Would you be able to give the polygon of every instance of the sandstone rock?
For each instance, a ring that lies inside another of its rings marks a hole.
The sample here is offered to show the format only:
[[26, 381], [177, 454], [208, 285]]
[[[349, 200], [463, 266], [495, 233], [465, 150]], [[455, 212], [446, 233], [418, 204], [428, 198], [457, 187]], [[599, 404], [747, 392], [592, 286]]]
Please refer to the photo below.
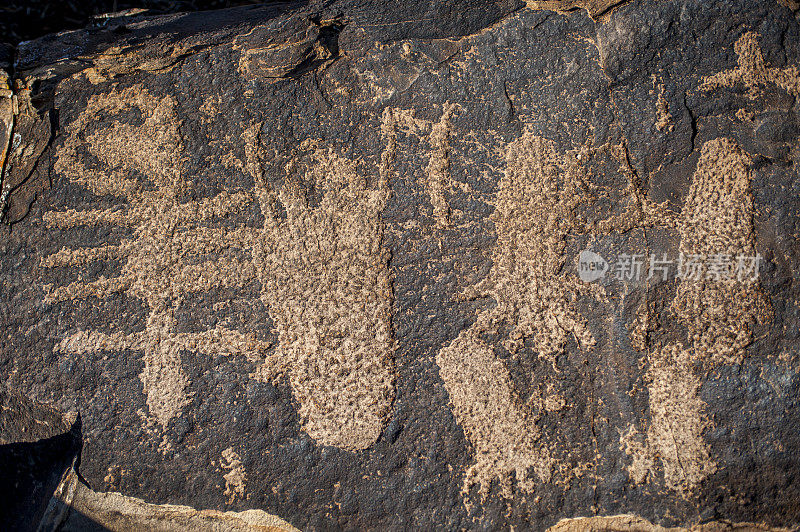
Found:
[[[63, 504], [114, 529], [138, 521], [103, 521], [106, 509], [124, 507], [145, 519], [192, 519], [258, 510], [301, 529], [395, 529], [640, 530], [800, 526], [800, 358], [798, 214], [800, 210], [800, 27], [795, 6], [758, 0], [492, 1], [438, 0], [398, 3], [340, 0], [255, 7], [153, 18], [134, 13], [95, 27], [19, 44], [0, 93], [3, 221], [0, 243], [0, 370], [9, 389], [76, 419], [57, 430], [80, 430], [79, 481], [68, 474], [61, 486], [80, 486], [81, 496]], [[582, 280], [580, 255], [608, 263], [605, 274]], [[52, 471], [70, 471], [69, 459]]]

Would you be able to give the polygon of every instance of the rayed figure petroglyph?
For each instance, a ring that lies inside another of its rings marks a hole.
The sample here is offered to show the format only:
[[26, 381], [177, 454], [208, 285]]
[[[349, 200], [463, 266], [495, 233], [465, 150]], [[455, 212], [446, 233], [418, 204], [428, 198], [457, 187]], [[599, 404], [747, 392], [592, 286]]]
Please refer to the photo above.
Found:
[[[115, 225], [129, 227], [133, 235], [117, 245], [88, 248], [65, 248], [41, 260], [42, 267], [77, 266], [94, 261], [122, 259], [125, 264], [117, 277], [74, 282], [65, 286], [49, 287], [47, 298], [51, 302], [90, 297], [104, 298], [118, 292], [145, 301], [150, 310], [145, 331], [131, 334], [94, 330], [78, 330], [58, 344], [56, 350], [70, 352], [137, 350], [144, 353], [144, 369], [140, 376], [150, 417], [164, 427], [190, 403], [189, 382], [181, 366], [181, 350], [190, 349], [206, 353], [236, 353], [260, 358], [267, 346], [250, 336], [220, 327], [199, 333], [176, 333], [173, 315], [181, 297], [189, 293], [206, 291], [217, 286], [238, 286], [254, 277], [255, 269], [251, 262], [239, 260], [197, 261], [203, 254], [232, 248], [244, 251], [252, 237], [246, 227], [229, 232], [212, 223], [252, 201], [249, 194], [223, 192], [210, 199], [178, 203], [178, 195], [192, 184], [181, 172], [182, 150], [174, 101], [170, 97], [156, 98], [143, 90], [128, 89], [91, 98], [85, 111], [72, 126], [69, 138], [57, 155], [56, 170], [98, 196], [116, 196], [124, 200], [123, 208], [56, 211], [45, 213], [46, 226], [64, 229], [80, 226]], [[141, 126], [117, 122], [110, 128], [94, 130], [90, 126], [98, 113], [118, 113], [132, 110], [142, 113]], [[77, 151], [84, 142], [90, 154], [103, 162], [103, 171], [89, 167]]]
[[[66, 230], [80, 226], [118, 225], [131, 229], [132, 236], [115, 245], [87, 248], [65, 248], [40, 260], [42, 268], [73, 267], [116, 258], [125, 261], [119, 276], [47, 287], [47, 300], [52, 303], [79, 298], [104, 298], [118, 292], [145, 301], [149, 309], [145, 331], [133, 333], [79, 329], [57, 344], [56, 351], [75, 353], [130, 350], [144, 352], [144, 369], [140, 375], [150, 417], [164, 428], [192, 402], [189, 380], [181, 366], [181, 351], [189, 350], [205, 354], [244, 356], [257, 364], [256, 379], [287, 377], [298, 401], [303, 429], [321, 443], [353, 450], [367, 447], [377, 439], [393, 399], [392, 340], [389, 317], [391, 298], [386, 252], [381, 248], [382, 225], [379, 218], [388, 194], [385, 176], [369, 181], [354, 164], [320, 147], [312, 153], [312, 164], [291, 170], [283, 188], [275, 195], [257, 175], [255, 191], [222, 192], [211, 198], [181, 203], [177, 198], [193, 184], [181, 169], [182, 150], [174, 101], [170, 97], [158, 98], [140, 89], [128, 89], [90, 98], [87, 108], [71, 128], [70, 137], [58, 154], [56, 169], [70, 180], [98, 196], [116, 196], [124, 200], [123, 208], [51, 211], [43, 216], [47, 226]], [[260, 281], [262, 297], [278, 327], [278, 354], [254, 335], [219, 326], [193, 334], [176, 331], [174, 313], [183, 295], [223, 287], [240, 287]], [[264, 227], [225, 227], [218, 221], [257, 201], [265, 214]], [[117, 120], [111, 128], [93, 130], [91, 125], [97, 114], [131, 111], [140, 112], [144, 120], [137, 127]], [[295, 177], [302, 170], [325, 194], [319, 206], [309, 207]], [[78, 153], [81, 142], [104, 165], [102, 170], [88, 167]], [[282, 202], [288, 217], [282, 221], [273, 215], [273, 200]], [[258, 173], [253, 161], [254, 145], [248, 145], [248, 170]]]

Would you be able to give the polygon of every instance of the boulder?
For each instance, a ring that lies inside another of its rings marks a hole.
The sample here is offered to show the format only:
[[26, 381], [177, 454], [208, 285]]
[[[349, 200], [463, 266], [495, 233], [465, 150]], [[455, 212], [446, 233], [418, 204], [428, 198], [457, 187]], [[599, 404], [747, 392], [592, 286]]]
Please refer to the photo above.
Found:
[[[78, 419], [79, 459], [60, 485], [81, 485], [80, 512], [100, 516], [110, 508], [178, 507], [182, 515], [257, 511], [299, 529], [665, 530], [763, 529], [800, 526], [800, 246], [798, 242], [800, 203], [800, 23], [795, 2], [758, 0], [332, 1], [315, 0], [157, 17], [130, 11], [96, 26], [18, 44], [1, 86], [0, 373], [10, 391]], [[104, 526], [133, 527], [124, 519]]]

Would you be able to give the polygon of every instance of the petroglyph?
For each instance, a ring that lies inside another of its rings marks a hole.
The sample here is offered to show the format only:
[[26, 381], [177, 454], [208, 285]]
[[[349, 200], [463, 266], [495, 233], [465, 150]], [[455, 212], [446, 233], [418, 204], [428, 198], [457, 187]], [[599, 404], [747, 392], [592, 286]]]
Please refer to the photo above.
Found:
[[[393, 399], [392, 354], [394, 346], [390, 328], [391, 292], [386, 251], [380, 246], [383, 228], [379, 218], [389, 193], [385, 176], [369, 180], [356, 164], [315, 145], [308, 159], [289, 170], [285, 185], [276, 195], [268, 188], [255, 158], [251, 138], [247, 148], [247, 169], [256, 176], [255, 195], [266, 217], [264, 227], [224, 229], [204, 224], [232, 213], [254, 201], [252, 194], [223, 192], [209, 199], [178, 204], [177, 195], [189, 185], [180, 168], [180, 144], [172, 101], [129, 90], [93, 98], [59, 155], [58, 170], [97, 195], [119, 195], [128, 201], [123, 209], [49, 212], [45, 216], [46, 225], [66, 229], [82, 225], [116, 224], [133, 228], [135, 236], [118, 244], [88, 249], [65, 248], [42, 259], [42, 267], [80, 266], [98, 260], [125, 259], [121, 275], [47, 288], [50, 302], [123, 293], [145, 300], [150, 308], [146, 329], [138, 333], [76, 331], [55, 346], [60, 352], [81, 353], [102, 350], [144, 350], [145, 368], [141, 375], [150, 414], [164, 427], [192, 400], [187, 393], [189, 383], [181, 368], [180, 350], [191, 350], [210, 355], [242, 355], [260, 365], [255, 377], [268, 380], [286, 373], [300, 407], [303, 428], [321, 443], [353, 450], [366, 448], [377, 439]], [[267, 354], [270, 344], [251, 335], [220, 327], [196, 333], [180, 333], [175, 330], [174, 309], [182, 295], [222, 287], [238, 287], [260, 280], [262, 297], [276, 322], [279, 335], [279, 353]], [[140, 110], [146, 118], [139, 127], [118, 123], [105, 130], [87, 132], [93, 116], [100, 112], [115, 112], [132, 108]], [[76, 152], [82, 134], [87, 138], [91, 153], [104, 161], [110, 176], [82, 165]], [[324, 193], [319, 206], [310, 206], [301, 178]], [[144, 176], [156, 185], [156, 190], [148, 190], [137, 176]], [[278, 201], [287, 211], [283, 221], [274, 212]], [[209, 252], [221, 254], [217, 260], [196, 260]]]
[[716, 467], [702, 433], [713, 425], [704, 414], [706, 405], [699, 396], [701, 382], [694, 366], [694, 355], [692, 349], [686, 349], [681, 345], [671, 344], [663, 348], [651, 351], [648, 358], [650, 365], [645, 376], [645, 381], [648, 387], [650, 419], [644, 436], [632, 426], [620, 435], [620, 448], [630, 456], [631, 462], [627, 467], [630, 479], [638, 485], [656, 478], [656, 463], [661, 463], [666, 487], [688, 499], [696, 487], [709, 475], [715, 472]]
[[[249, 148], [247, 166], [255, 175], [256, 193], [265, 216], [264, 228], [253, 246], [253, 256], [262, 286], [261, 298], [268, 307], [278, 329], [279, 357], [268, 360], [259, 370], [257, 378], [272, 379], [286, 373], [296, 399], [304, 430], [319, 442], [351, 450], [364, 449], [378, 438], [394, 398], [393, 365], [394, 344], [390, 324], [391, 291], [387, 252], [381, 245], [383, 226], [380, 216], [389, 195], [385, 172], [366, 172], [360, 165], [312, 142], [306, 142], [299, 149], [305, 153], [288, 167], [285, 183], [277, 194], [270, 188], [261, 172], [255, 149]], [[316, 206], [309, 201], [306, 186], [321, 193], [321, 199]], [[274, 211], [278, 201], [284, 207], [286, 215], [282, 218]], [[251, 129], [246, 140], [252, 145], [254, 135]]]
[[760, 97], [763, 91], [762, 87], [769, 84], [773, 84], [795, 96], [800, 96], [800, 73], [797, 66], [792, 65], [782, 69], [767, 66], [758, 42], [758, 34], [754, 32], [747, 32], [738, 39], [734, 46], [734, 50], [737, 55], [737, 64], [735, 68], [704, 77], [700, 87], [700, 91], [709, 91], [722, 87], [733, 87], [737, 84], [743, 85], [747, 90], [747, 98], [756, 99]]
[[[502, 496], [512, 497], [511, 473], [515, 473], [518, 488], [528, 492], [533, 491], [536, 476], [543, 482], [550, 481], [553, 462], [547, 449], [540, 441], [541, 435], [535, 424], [537, 418], [523, 407], [512, 389], [511, 378], [503, 362], [496, 357], [491, 347], [482, 340], [473, 328], [462, 332], [451, 344], [440, 351], [436, 359], [455, 414], [474, 450], [476, 461], [466, 472], [463, 492], [467, 491], [472, 485], [479, 484], [481, 497], [487, 496], [493, 478], [499, 478]], [[530, 468], [534, 471], [535, 477], [529, 474]]]
[[222, 452], [221, 463], [222, 468], [228, 471], [223, 475], [226, 485], [224, 493], [228, 498], [228, 504], [232, 504], [237, 499], [244, 499], [245, 497], [247, 476], [240, 457], [231, 446]]
[[628, 178], [628, 184], [622, 197], [622, 202], [625, 207], [623, 211], [606, 219], [599, 220], [593, 229], [593, 233], [597, 236], [602, 234], [623, 233], [635, 228], [644, 228], [657, 226], [668, 227], [674, 227], [676, 222], [674, 213], [667, 206], [667, 202], [657, 203], [648, 198], [646, 192], [643, 188], [640, 178], [631, 165], [626, 143], [624, 141], [618, 144], [607, 144], [593, 148], [591, 152], [598, 153], [603, 150], [608, 150], [610, 154], [619, 164], [619, 172]]
[[677, 345], [670, 345], [651, 354], [650, 365], [646, 377], [649, 392], [650, 422], [647, 433], [647, 446], [651, 453], [660, 459], [667, 487], [685, 496], [707, 476], [715, 471], [716, 467], [710, 458], [710, 454], [702, 434], [710, 425], [703, 413], [705, 405], [699, 396], [700, 381], [692, 366], [692, 353]]
[[[463, 190], [466, 185], [456, 182], [450, 174], [451, 159], [451, 148], [450, 141], [453, 129], [452, 118], [461, 106], [449, 102], [442, 105], [442, 113], [438, 121], [431, 121], [416, 117], [413, 109], [386, 108], [382, 119], [385, 139], [396, 144], [396, 132], [400, 131], [407, 135], [417, 137], [431, 149], [427, 152], [428, 161], [423, 169], [422, 184], [431, 206], [431, 215], [434, 219], [436, 228], [444, 228], [450, 225], [451, 211], [447, 196], [457, 188]], [[387, 147], [386, 153], [392, 151]]]
[[[672, 117], [669, 111], [669, 107], [668, 102], [665, 97], [665, 86], [663, 82], [657, 84], [658, 93], [656, 110], [657, 112], [657, 121], [655, 125], [660, 132], [666, 130], [667, 134], [674, 130], [674, 125], [672, 122]], [[655, 85], [655, 75], [653, 75], [653, 80]]]
[[[723, 254], [735, 269], [740, 257], [756, 255], [753, 221], [753, 199], [750, 187], [752, 174], [749, 168], [750, 159], [732, 139], [720, 138], [704, 143], [679, 224], [682, 252], [687, 255], [699, 254], [708, 257]], [[707, 277], [701, 282], [681, 282], [672, 307], [681, 321], [688, 329], [689, 337], [697, 355], [709, 363], [741, 363], [745, 347], [752, 342], [752, 327], [757, 323], [767, 321], [770, 316], [769, 304], [757, 281], [737, 278], [735, 271], [730, 271], [731, 279], [719, 280]]]
[[[456, 416], [473, 448], [476, 462], [468, 471], [464, 490], [477, 483], [484, 496], [493, 478], [500, 479], [504, 496], [510, 496], [510, 474], [515, 472], [519, 489], [531, 492], [534, 484], [529, 467], [542, 482], [549, 482], [554, 463], [534, 424], [536, 419], [516, 398], [507, 369], [481, 337], [482, 333], [497, 333], [502, 322], [507, 321], [512, 330], [503, 346], [514, 354], [529, 337], [538, 354], [555, 365], [555, 355], [561, 352], [571, 334], [582, 349], [593, 348], [595, 341], [584, 319], [572, 306], [581, 288], [578, 279], [560, 275], [568, 233], [579, 225], [574, 209], [585, 199], [580, 165], [573, 154], [562, 155], [556, 152], [554, 143], [526, 131], [522, 137], [509, 145], [506, 154], [506, 167], [492, 216], [497, 233], [497, 242], [492, 254], [493, 265], [487, 278], [466, 293], [469, 297], [490, 296], [497, 302], [496, 306], [479, 314], [473, 326], [440, 351], [436, 359]], [[549, 403], [540, 397], [533, 402]]]
[[558, 275], [565, 261], [564, 252], [568, 233], [580, 225], [574, 210], [587, 199], [583, 188], [581, 168], [573, 154], [561, 155], [556, 152], [554, 143], [528, 132], [508, 146], [506, 157], [506, 170], [501, 183], [492, 219], [497, 232], [497, 243], [492, 254], [493, 266], [487, 278], [466, 293], [470, 297], [489, 296], [497, 301], [497, 306], [479, 315], [474, 328], [483, 332], [496, 332], [500, 321], [513, 316], [513, 329], [504, 345], [512, 353], [518, 350], [526, 338], [532, 338], [535, 350], [543, 357], [550, 358], [561, 351], [571, 335], [583, 349], [593, 347], [595, 341], [582, 316], [573, 309], [573, 300], [585, 287], [573, 276]]
[[626, 431], [620, 433], [620, 449], [630, 456], [633, 461], [627, 467], [628, 474], [631, 480], [636, 484], [643, 484], [654, 469], [653, 458], [644, 437], [633, 426], [629, 426]]
[[433, 213], [437, 227], [444, 227], [449, 224], [450, 210], [445, 193], [451, 179], [449, 154], [450, 146], [449, 138], [451, 133], [452, 127], [450, 120], [457, 107], [455, 104], [446, 104], [439, 122], [432, 125], [428, 139], [432, 149], [428, 165], [425, 170], [426, 176], [425, 188], [430, 198], [433, 208]]
[[[704, 273], [701, 280], [682, 280], [670, 308], [679, 322], [687, 328], [689, 347], [674, 343], [650, 351], [646, 380], [649, 392], [650, 418], [645, 447], [629, 432], [620, 439], [634, 462], [629, 468], [632, 480], [642, 482], [658, 458], [663, 466], [666, 486], [686, 497], [716, 468], [702, 434], [712, 424], [704, 416], [705, 403], [699, 398], [700, 372], [722, 363], [742, 363], [745, 347], [752, 342], [752, 326], [770, 319], [771, 308], [757, 280], [739, 278], [733, 270], [739, 256], [755, 256], [755, 238], [753, 222], [753, 199], [750, 187], [752, 177], [749, 158], [733, 140], [719, 137], [703, 145], [687, 198], [677, 223], [681, 239], [680, 250], [684, 255], [725, 256], [730, 261], [729, 280]], [[635, 347], [644, 350], [647, 342], [644, 337]]]
[[[55, 347], [57, 351], [79, 354], [94, 351], [136, 350], [144, 353], [144, 371], [140, 374], [150, 414], [163, 428], [189, 404], [188, 380], [181, 367], [180, 350], [191, 349], [210, 355], [238, 352], [258, 358], [268, 346], [249, 336], [220, 327], [199, 333], [176, 334], [173, 312], [181, 296], [221, 286], [241, 286], [255, 278], [255, 268], [247, 258], [210, 261], [197, 259], [210, 251], [245, 250], [253, 236], [246, 227], [229, 232], [219, 227], [198, 225], [225, 216], [252, 202], [249, 194], [223, 192], [212, 198], [179, 204], [178, 195], [192, 185], [181, 172], [182, 146], [178, 131], [180, 122], [174, 110], [175, 103], [171, 97], [158, 98], [137, 87], [91, 97], [84, 112], [70, 127], [63, 147], [59, 150], [55, 168], [72, 182], [99, 196], [118, 196], [126, 202], [120, 208], [56, 211], [44, 213], [46, 226], [65, 230], [80, 226], [118, 225], [132, 228], [133, 235], [118, 245], [106, 245], [93, 248], [65, 248], [42, 259], [41, 266], [47, 268], [81, 266], [96, 261], [123, 259], [125, 263], [119, 275], [111, 278], [101, 277], [92, 281], [76, 281], [65, 286], [47, 287], [47, 300], [51, 303], [79, 298], [105, 298], [119, 292], [145, 301], [150, 310], [144, 331], [132, 334], [86, 330], [74, 332]], [[110, 127], [96, 130], [92, 126], [98, 115], [126, 111], [141, 112], [141, 125], [116, 122]], [[102, 170], [89, 167], [79, 152], [84, 142], [90, 154], [104, 163]]]

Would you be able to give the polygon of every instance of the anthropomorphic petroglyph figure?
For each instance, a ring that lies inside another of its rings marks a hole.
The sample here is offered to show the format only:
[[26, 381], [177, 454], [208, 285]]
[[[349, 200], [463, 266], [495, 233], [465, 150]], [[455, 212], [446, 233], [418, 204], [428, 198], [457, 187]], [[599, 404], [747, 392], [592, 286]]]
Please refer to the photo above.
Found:
[[[633, 427], [622, 435], [622, 446], [632, 456], [631, 477], [640, 484], [653, 472], [657, 461], [661, 462], [667, 487], [687, 498], [706, 477], [717, 471], [708, 444], [704, 441], [703, 432], [713, 425], [705, 413], [706, 405], [700, 397], [701, 377], [719, 365], [744, 361], [746, 347], [753, 341], [753, 327], [771, 320], [771, 306], [758, 281], [759, 256], [756, 249], [751, 161], [750, 157], [732, 138], [716, 138], [703, 145], [684, 205], [675, 223], [679, 232], [681, 257], [701, 259], [704, 268], [696, 275], [682, 275], [670, 308], [677, 324], [686, 329], [687, 342], [647, 348], [646, 341], [635, 341], [636, 348], [647, 352], [649, 367], [645, 376], [649, 393], [650, 419], [646, 434], [638, 434]], [[755, 32], [746, 32], [733, 46], [738, 60], [735, 68], [704, 77], [698, 90], [709, 93], [721, 87], [743, 86], [749, 99], [759, 98], [766, 86], [773, 85], [796, 96], [800, 86], [797, 67], [773, 68], [766, 65]]]
[[573, 301], [583, 288], [577, 278], [561, 276], [567, 234], [578, 225], [575, 209], [584, 199], [580, 167], [573, 154], [563, 155], [556, 152], [554, 143], [527, 131], [522, 137], [508, 145], [506, 165], [492, 218], [497, 232], [497, 242], [492, 254], [493, 266], [487, 278], [468, 292], [473, 295], [489, 295], [496, 301], [496, 306], [480, 313], [475, 323], [439, 352], [436, 359], [455, 414], [474, 450], [476, 463], [467, 471], [465, 489], [479, 483], [482, 496], [486, 494], [493, 478], [500, 479], [504, 496], [511, 496], [510, 473], [515, 473], [518, 487], [530, 492], [535, 484], [529, 470], [542, 482], [549, 482], [555, 462], [536, 425], [536, 415], [526, 405], [522, 405], [512, 385], [508, 370], [481, 336], [486, 333], [497, 333], [499, 324], [505, 322], [512, 327], [504, 346], [513, 353], [521, 348], [524, 340], [530, 337], [539, 355], [554, 364], [556, 355], [562, 351], [571, 335], [584, 350], [592, 347], [595, 341], [583, 317], [574, 309]]
[[[704, 144], [692, 180], [687, 198], [677, 222], [680, 238], [680, 253], [686, 257], [726, 257], [727, 270], [723, 271], [701, 271], [699, 278], [681, 278], [671, 307], [677, 322], [686, 328], [688, 344], [674, 343], [648, 350], [649, 367], [645, 376], [649, 392], [650, 420], [644, 440], [638, 448], [624, 442], [635, 462], [649, 465], [635, 475], [635, 481], [642, 482], [658, 460], [662, 464], [666, 486], [687, 498], [701, 481], [716, 470], [708, 445], [703, 438], [703, 432], [712, 425], [705, 413], [705, 404], [699, 396], [702, 374], [720, 364], [742, 362], [746, 348], [752, 341], [752, 329], [755, 324], [769, 319], [769, 304], [755, 277], [740, 275], [736, 268], [740, 261], [756, 256], [753, 220], [753, 197], [750, 189], [752, 177], [749, 158], [731, 138], [718, 138]], [[629, 432], [623, 439], [629, 442], [636, 438]]]
[[[257, 378], [272, 378], [285, 373], [300, 404], [303, 428], [321, 443], [353, 450], [367, 447], [378, 438], [394, 395], [390, 317], [391, 293], [386, 252], [381, 245], [383, 227], [379, 217], [389, 193], [384, 171], [370, 179], [353, 163], [323, 148], [314, 148], [309, 165], [291, 169], [281, 190], [275, 195], [259, 177], [254, 192], [222, 193], [209, 199], [180, 203], [177, 198], [192, 182], [181, 173], [181, 146], [172, 98], [157, 98], [141, 90], [130, 89], [93, 98], [59, 155], [58, 170], [96, 195], [113, 195], [125, 200], [121, 209], [48, 212], [44, 219], [49, 226], [67, 229], [77, 226], [110, 224], [130, 227], [134, 235], [119, 245], [90, 248], [66, 248], [41, 260], [44, 267], [77, 266], [96, 260], [125, 259], [119, 276], [49, 288], [49, 301], [108, 296], [118, 291], [145, 301], [151, 311], [144, 331], [135, 333], [93, 330], [77, 331], [58, 344], [57, 350], [76, 353], [128, 349], [143, 351], [145, 364], [141, 377], [150, 414], [163, 428], [190, 403], [189, 381], [181, 367], [180, 351], [186, 349], [213, 355], [243, 355], [258, 364]], [[249, 334], [220, 327], [197, 333], [177, 332], [173, 314], [183, 295], [223, 287], [242, 287], [255, 280], [262, 284], [262, 297], [276, 323], [279, 339], [278, 353], [266, 353], [271, 346]], [[263, 228], [214, 226], [213, 222], [257, 200], [266, 216]], [[143, 123], [137, 127], [117, 121], [112, 127], [93, 130], [91, 120], [99, 114], [133, 109], [142, 113]], [[78, 155], [78, 143], [85, 138], [91, 153], [106, 163], [103, 170], [89, 169]], [[312, 207], [298, 178], [298, 174], [323, 194], [320, 204]], [[280, 202], [286, 213], [285, 221], [274, 214], [275, 200]], [[217, 254], [217, 259], [200, 259], [208, 254]]]
[[[50, 227], [66, 230], [80, 226], [121, 226], [130, 228], [132, 234], [119, 244], [87, 248], [65, 248], [42, 259], [41, 266], [48, 268], [84, 265], [94, 261], [117, 259], [125, 261], [118, 276], [49, 287], [47, 298], [52, 302], [92, 297], [105, 298], [119, 292], [144, 301], [150, 310], [144, 331], [129, 334], [106, 330], [80, 330], [67, 337], [56, 346], [59, 351], [76, 353], [131, 350], [144, 352], [144, 368], [140, 376], [150, 417], [165, 428], [190, 403], [189, 382], [181, 366], [180, 350], [189, 349], [210, 354], [241, 354], [261, 359], [267, 346], [254, 337], [221, 327], [197, 333], [176, 332], [173, 314], [183, 295], [219, 287], [240, 286], [255, 278], [255, 268], [247, 258], [201, 259], [207, 254], [233, 249], [244, 252], [253, 236], [248, 228], [228, 230], [215, 226], [214, 222], [252, 202], [251, 194], [244, 192], [230, 194], [223, 192], [211, 198], [181, 203], [177, 198], [192, 185], [181, 169], [182, 146], [178, 132], [179, 122], [172, 97], [158, 98], [137, 87], [91, 97], [84, 113], [71, 126], [64, 145], [59, 151], [55, 170], [97, 196], [114, 196], [122, 202], [120, 206], [107, 209], [51, 211], [44, 215], [44, 221]], [[130, 112], [141, 113], [141, 123], [137, 125], [117, 120], [112, 126], [93, 126], [99, 115]], [[101, 168], [91, 167], [79, 148], [85, 143], [90, 155], [101, 162]]]
[[[380, 217], [388, 197], [388, 187], [385, 173], [368, 169], [312, 142], [305, 142], [299, 149], [306, 154], [297, 158], [288, 168], [283, 186], [275, 193], [264, 179], [252, 144], [254, 135], [251, 129], [245, 141], [250, 144], [247, 166], [254, 175], [257, 196], [265, 216], [264, 225], [252, 248], [257, 275], [262, 285], [261, 298], [268, 307], [278, 331], [278, 354], [264, 362], [256, 376], [264, 380], [286, 375], [297, 400], [304, 430], [320, 443], [352, 450], [363, 449], [375, 442], [381, 432], [394, 397], [393, 364], [394, 342], [390, 327], [391, 292], [387, 252], [382, 246], [383, 224]], [[320, 193], [319, 203], [313, 205], [309, 198], [310, 190]], [[276, 205], [283, 206], [285, 218], [276, 212]]]

